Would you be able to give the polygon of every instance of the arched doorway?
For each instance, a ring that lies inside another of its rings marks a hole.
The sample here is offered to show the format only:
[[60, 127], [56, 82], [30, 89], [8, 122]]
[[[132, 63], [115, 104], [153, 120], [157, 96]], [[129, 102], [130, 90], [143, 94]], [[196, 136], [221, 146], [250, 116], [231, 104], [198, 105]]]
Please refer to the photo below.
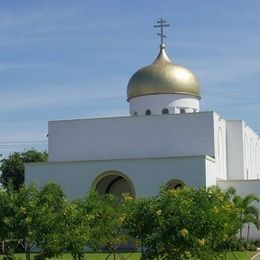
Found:
[[175, 180], [170, 180], [169, 183], [168, 181], [166, 185], [167, 189], [177, 189], [182, 187], [185, 186], [184, 182], [183, 182], [179, 180], [173, 179]]
[[99, 175], [94, 182], [92, 186], [97, 191], [102, 195], [108, 194], [109, 193], [114, 195], [119, 198], [122, 198], [123, 193], [124, 194], [128, 194], [133, 197], [135, 197], [135, 193], [133, 185], [130, 179], [124, 174], [120, 172], [116, 171], [108, 171]]
[[[116, 197], [119, 203], [122, 201], [123, 194], [128, 194], [132, 197], [135, 197], [135, 192], [134, 187], [130, 178], [121, 172], [117, 171], [110, 170], [102, 173], [96, 177], [96, 178], [92, 184], [92, 188], [96, 190], [100, 195], [112, 194]], [[135, 243], [131, 240], [119, 245], [119, 249], [127, 251], [131, 251], [136, 250], [136, 248]]]

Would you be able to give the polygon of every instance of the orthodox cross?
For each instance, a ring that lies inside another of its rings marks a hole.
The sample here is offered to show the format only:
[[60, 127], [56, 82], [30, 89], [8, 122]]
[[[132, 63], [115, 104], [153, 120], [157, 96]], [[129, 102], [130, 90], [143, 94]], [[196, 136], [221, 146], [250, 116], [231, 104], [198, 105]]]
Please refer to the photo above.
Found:
[[157, 33], [157, 35], [159, 35], [161, 39], [161, 42], [160, 47], [163, 48], [164, 48], [163, 39], [164, 38], [166, 38], [166, 35], [163, 34], [163, 28], [166, 27], [171, 26], [165, 22], [167, 21], [162, 19], [164, 18], [161, 18], [158, 22], [157, 20], [157, 25], [154, 25], [154, 27], [160, 27], [160, 33]]

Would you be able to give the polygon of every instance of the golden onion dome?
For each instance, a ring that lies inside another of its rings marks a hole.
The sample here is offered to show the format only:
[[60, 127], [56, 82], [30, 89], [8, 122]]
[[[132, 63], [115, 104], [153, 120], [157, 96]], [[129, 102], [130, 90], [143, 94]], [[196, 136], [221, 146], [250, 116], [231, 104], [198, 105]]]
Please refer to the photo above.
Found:
[[150, 65], [140, 69], [136, 72], [132, 76], [128, 83], [127, 90], [127, 98], [128, 102], [131, 98], [147, 95], [162, 94], [183, 94], [195, 96], [200, 98], [200, 88], [199, 83], [195, 75], [188, 69], [178, 65], [172, 63], [166, 54], [164, 46], [161, 46], [159, 54], [153, 63]]

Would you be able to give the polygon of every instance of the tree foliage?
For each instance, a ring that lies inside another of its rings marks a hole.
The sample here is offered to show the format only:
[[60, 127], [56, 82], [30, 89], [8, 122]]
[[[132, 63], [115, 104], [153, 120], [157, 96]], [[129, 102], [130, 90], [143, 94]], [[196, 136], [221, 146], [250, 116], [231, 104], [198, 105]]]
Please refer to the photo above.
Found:
[[16, 205], [15, 199], [16, 201], [16, 196], [12, 192], [8, 192], [1, 188], [0, 189], [0, 240], [4, 241], [5, 240], [9, 240], [14, 239], [17, 237], [14, 233], [14, 217], [16, 213], [16, 209], [15, 205]]
[[91, 240], [93, 245], [91, 245], [93, 249], [98, 247], [106, 247], [110, 251], [115, 254], [117, 248], [124, 243], [128, 241], [125, 233], [122, 227], [122, 222], [124, 218], [124, 213], [122, 205], [118, 198], [111, 194], [108, 194], [104, 196], [99, 195], [97, 192], [91, 192], [87, 198], [87, 210], [89, 218], [89, 224], [91, 231]]
[[21, 186], [19, 190], [14, 189], [10, 186], [7, 190], [0, 189], [0, 240], [16, 242], [23, 246], [28, 260], [30, 257], [30, 253], [33, 246], [41, 248], [42, 252], [35, 258], [43, 259], [61, 255], [64, 252], [70, 252], [74, 259], [79, 260], [83, 258], [86, 247], [95, 251], [106, 248], [115, 255], [119, 246], [132, 239], [143, 249], [142, 259], [152, 259], [156, 258], [167, 259], [213, 259], [217, 253], [230, 248], [239, 229], [246, 223], [253, 222], [252, 216], [258, 216], [250, 204], [258, 198], [250, 195], [243, 198], [236, 195], [234, 190], [222, 191], [217, 187], [205, 188], [193, 188], [185, 187], [177, 189], [162, 189], [158, 196], [149, 198], [139, 198], [135, 199], [126, 194], [122, 201], [112, 195], [102, 196], [92, 190], [85, 198], [68, 201], [60, 185], [49, 183], [40, 188], [33, 184], [26, 186]]
[[123, 227], [127, 230], [128, 234], [132, 239], [136, 240], [138, 246], [141, 246], [142, 253], [144, 253], [144, 245], [147, 249], [146, 255], [149, 255], [149, 249], [156, 250], [153, 246], [154, 241], [158, 239], [156, 232], [159, 227], [159, 219], [157, 215], [161, 213], [161, 209], [158, 207], [156, 198], [141, 198], [135, 199], [128, 195], [124, 195], [124, 199], [125, 215], [123, 221]]
[[90, 233], [90, 229], [88, 223], [88, 216], [85, 210], [84, 203], [83, 199], [78, 199], [69, 204], [65, 211], [64, 218], [65, 216], [64, 222], [64, 226], [63, 233], [61, 237], [62, 242], [64, 250], [72, 255], [74, 259], [82, 259], [84, 255], [84, 250], [85, 246], [89, 244]]
[[122, 207], [117, 198], [112, 195], [101, 196], [97, 192], [91, 191], [85, 198], [74, 200], [66, 210], [65, 221], [66, 224], [63, 235], [63, 240], [64, 248], [66, 251], [71, 253], [74, 259], [82, 259], [85, 247], [87, 246], [95, 252], [101, 248], [105, 247], [115, 254], [117, 247], [126, 241], [126, 236], [122, 229], [121, 223], [122, 217]]
[[238, 214], [234, 204], [230, 201], [228, 196], [219, 189], [214, 187], [209, 189], [203, 188], [198, 189], [185, 187], [177, 190], [169, 190], [163, 189], [157, 198], [150, 199], [140, 199], [128, 201], [128, 210], [124, 224], [130, 235], [135, 239], [139, 239], [146, 249], [146, 253], [143, 255], [143, 259], [149, 259], [159, 257], [166, 259], [188, 259], [192, 256], [201, 259], [208, 259], [209, 255], [216, 252], [224, 242], [234, 237], [239, 227]]
[[13, 220], [14, 233], [26, 252], [26, 258], [30, 260], [30, 252], [32, 247], [36, 245], [36, 241], [38, 228], [39, 208], [38, 209], [39, 197], [39, 191], [35, 185], [31, 184], [32, 185], [21, 187], [19, 191], [9, 189], [8, 193], [12, 193], [15, 198], [15, 202], [14, 205], [16, 214], [14, 215]]
[[0, 172], [1, 171], [3, 172], [2, 173], [0, 177], [0, 181], [2, 185], [4, 188], [8, 188], [10, 183], [13, 187], [14, 189], [18, 190], [20, 187], [24, 182], [24, 163], [35, 162], [40, 162], [47, 161], [48, 156], [46, 151], [37, 151], [34, 149], [33, 149], [23, 152], [17, 152], [11, 153], [8, 157], [1, 160]]
[[30, 260], [30, 255], [31, 249], [35, 246], [39, 246], [43, 251], [46, 256], [51, 256], [61, 253], [59, 234], [62, 233], [62, 228], [61, 224], [64, 218], [65, 201], [65, 196], [60, 186], [56, 184], [50, 183], [39, 189], [34, 183], [27, 186], [21, 186], [19, 190], [15, 190], [10, 186], [6, 191], [2, 190], [0, 192], [0, 204], [1, 208], [0, 213], [0, 234], [1, 240], [8, 241], [16, 241], [18, 245], [22, 246], [26, 254], [26, 258]]
[[61, 242], [61, 238], [63, 234], [64, 230], [65, 214], [67, 208], [69, 204], [63, 191], [61, 187], [54, 183], [48, 183], [41, 189], [39, 189], [39, 198], [37, 207], [38, 211], [38, 223], [36, 237], [36, 245], [42, 249], [42, 258], [48, 257], [49, 258], [61, 255], [64, 248]]
[[259, 211], [257, 207], [253, 204], [259, 202], [259, 198], [254, 194], [249, 194], [243, 197], [236, 195], [233, 197], [233, 201], [238, 209], [239, 211], [239, 218], [241, 222], [241, 226], [239, 230], [241, 240], [243, 237], [242, 231], [243, 227], [247, 224], [247, 241], [249, 237], [250, 227], [251, 223], [255, 225], [258, 231], [260, 226], [259, 215]]

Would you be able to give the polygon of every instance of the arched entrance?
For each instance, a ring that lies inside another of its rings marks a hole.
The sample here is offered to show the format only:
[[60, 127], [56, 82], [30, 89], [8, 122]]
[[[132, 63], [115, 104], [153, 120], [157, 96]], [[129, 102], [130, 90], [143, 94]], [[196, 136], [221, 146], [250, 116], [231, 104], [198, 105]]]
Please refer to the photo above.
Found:
[[109, 193], [114, 195], [119, 198], [122, 198], [122, 194], [126, 194], [126, 193], [133, 197], [135, 197], [135, 193], [133, 185], [130, 179], [124, 174], [120, 172], [116, 171], [107, 171], [98, 176], [94, 182], [92, 186], [92, 187], [102, 195], [108, 194]]
[[170, 180], [166, 185], [167, 189], [175, 189], [180, 188], [184, 186], [185, 186], [184, 182], [180, 181], [181, 180], [173, 179], [175, 180]]

